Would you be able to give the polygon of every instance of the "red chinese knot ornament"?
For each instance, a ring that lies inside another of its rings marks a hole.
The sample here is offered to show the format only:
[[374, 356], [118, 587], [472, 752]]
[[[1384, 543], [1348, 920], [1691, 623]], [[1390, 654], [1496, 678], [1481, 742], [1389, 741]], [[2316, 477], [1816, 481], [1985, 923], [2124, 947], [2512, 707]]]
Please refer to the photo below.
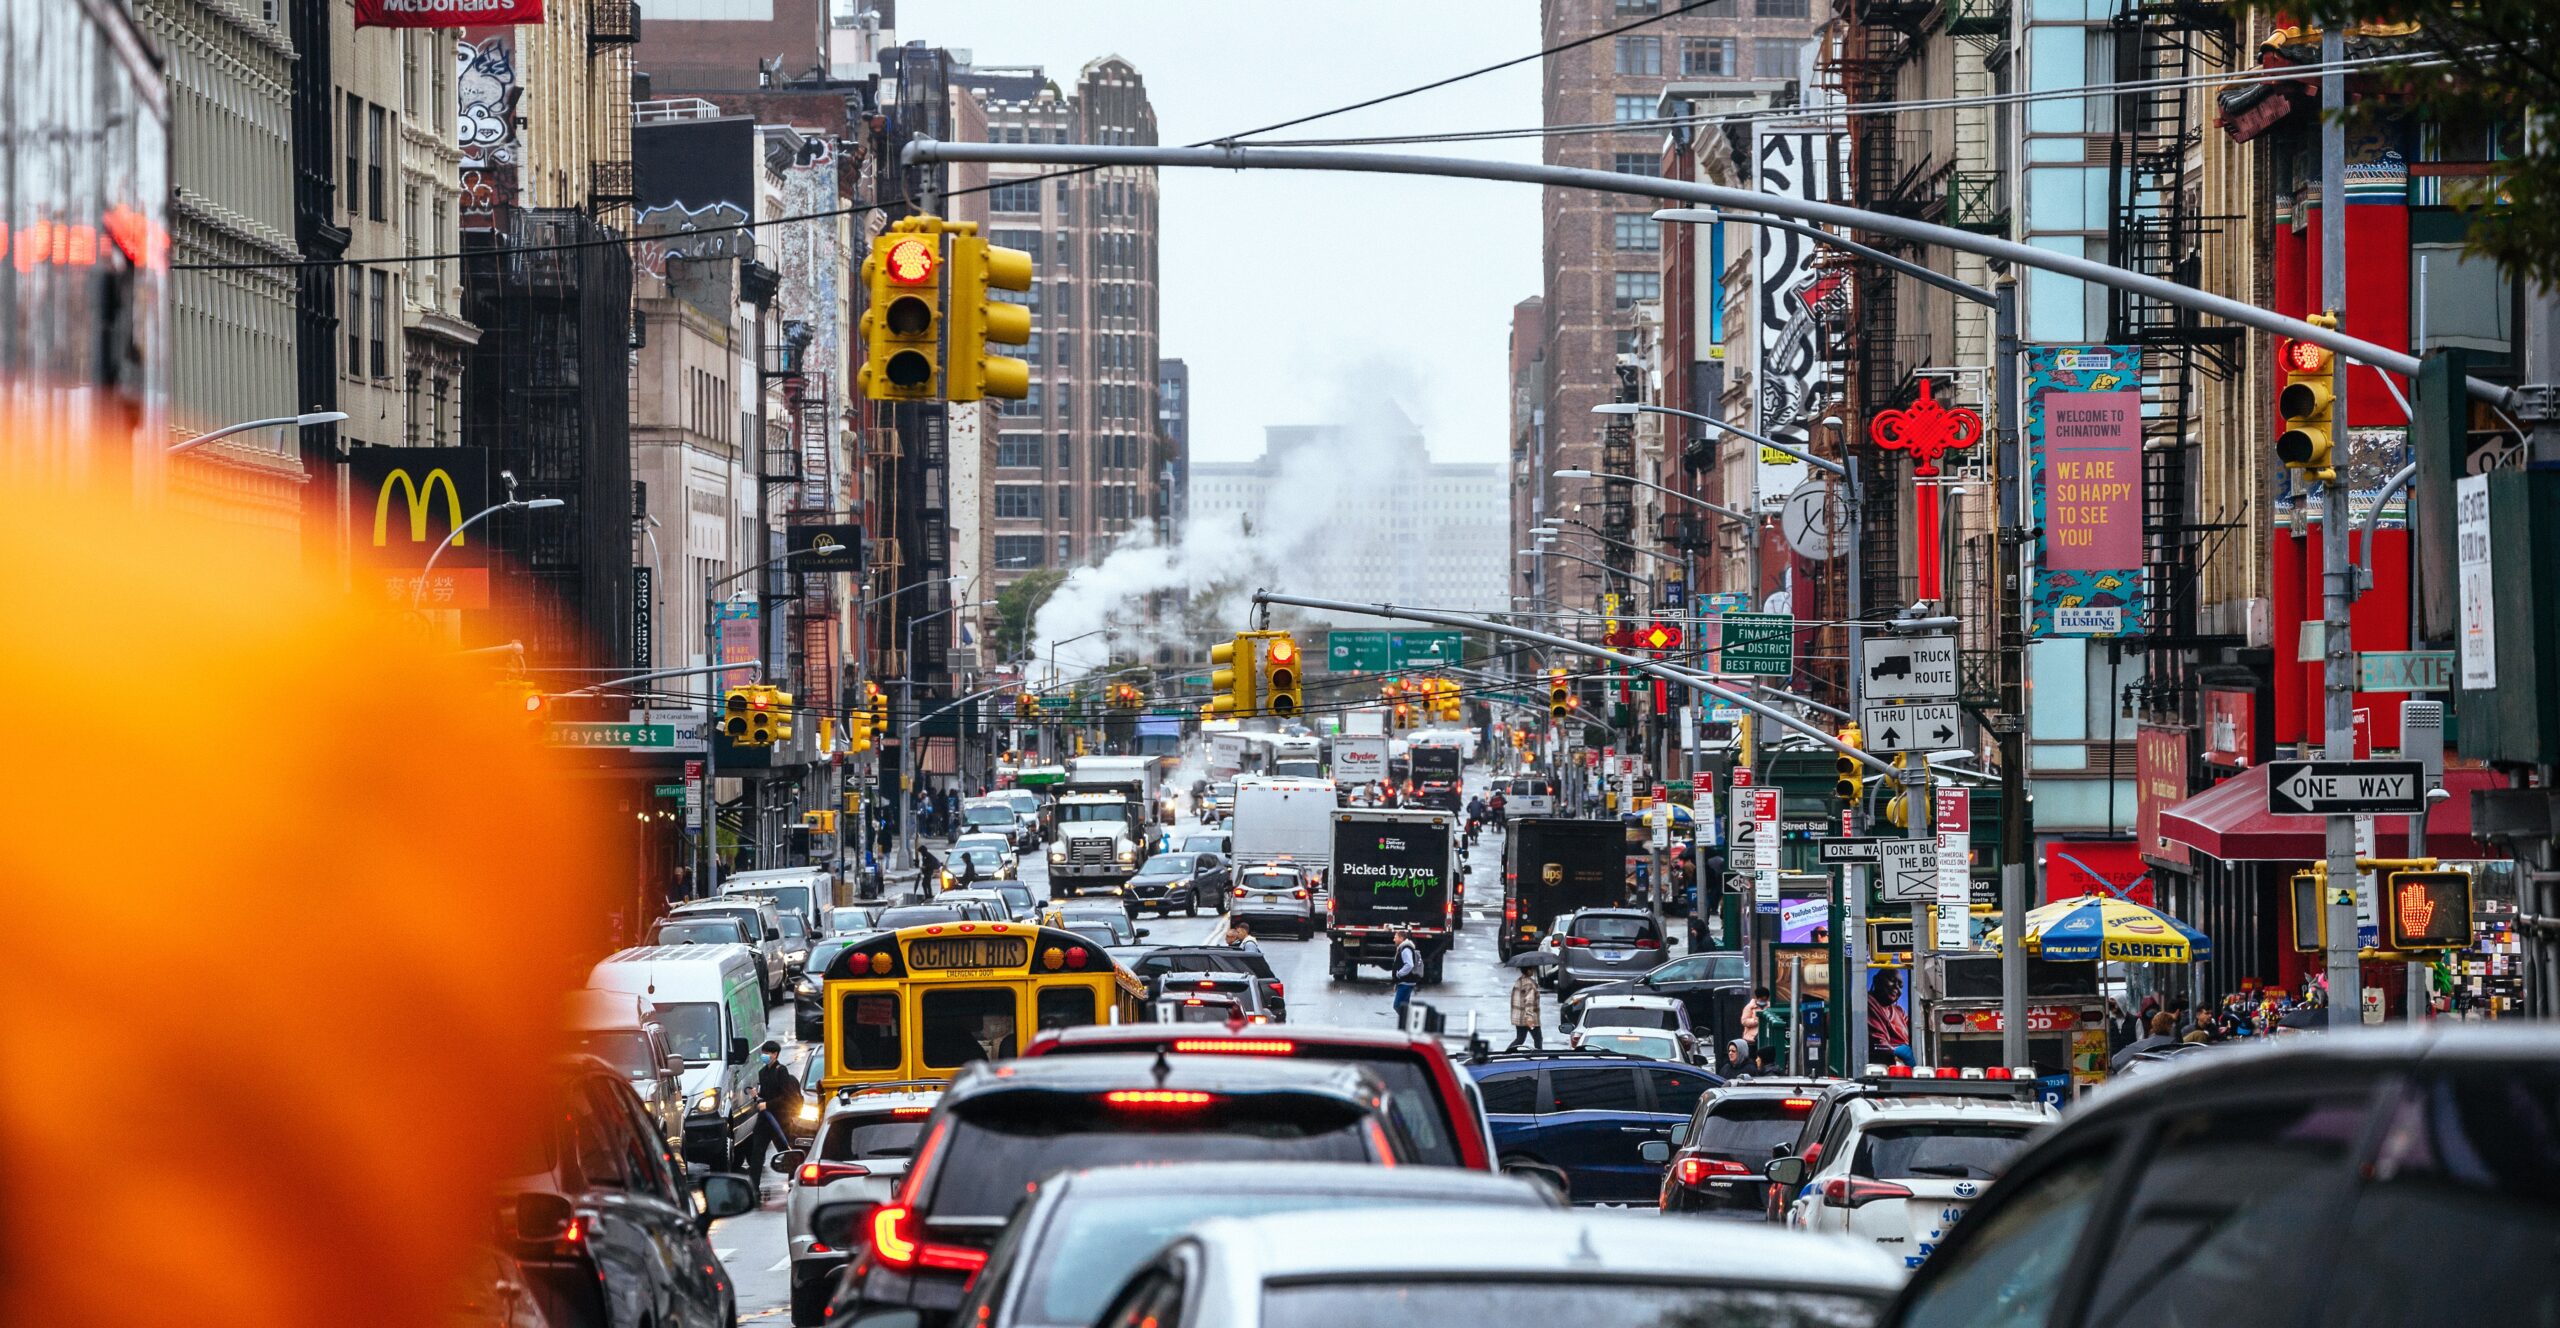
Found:
[[1914, 476], [1938, 475], [1938, 460], [1947, 452], [1971, 447], [1980, 440], [1984, 429], [1980, 415], [1967, 407], [1949, 407], [1935, 400], [1933, 380], [1922, 378], [1919, 399], [1907, 407], [1882, 411], [1871, 421], [1870, 434], [1874, 443], [1882, 449], [1907, 452], [1914, 460]]

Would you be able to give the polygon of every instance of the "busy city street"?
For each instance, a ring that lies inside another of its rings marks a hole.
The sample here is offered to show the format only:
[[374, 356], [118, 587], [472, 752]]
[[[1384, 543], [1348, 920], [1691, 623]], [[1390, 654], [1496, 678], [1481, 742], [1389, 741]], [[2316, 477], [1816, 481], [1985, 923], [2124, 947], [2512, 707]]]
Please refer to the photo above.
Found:
[[0, 1107], [0, 1327], [389, 1328], [1766, 1328], [2560, 1328], [2560, 4], [2538, 0], [259, 0], [6, 0], [0, 9], [0, 666], [32, 721], [1, 777], [1, 1035], [23, 1073]]

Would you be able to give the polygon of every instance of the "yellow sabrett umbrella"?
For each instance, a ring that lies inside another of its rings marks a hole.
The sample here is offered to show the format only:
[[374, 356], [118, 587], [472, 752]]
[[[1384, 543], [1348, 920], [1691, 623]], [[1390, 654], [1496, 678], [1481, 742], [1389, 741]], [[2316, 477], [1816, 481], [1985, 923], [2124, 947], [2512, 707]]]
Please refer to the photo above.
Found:
[[[2026, 913], [2026, 953], [2048, 960], [2185, 964], [2211, 956], [2211, 942], [2204, 934], [2157, 910], [2112, 896], [2094, 895], [2051, 903]], [[2002, 948], [2002, 932], [1995, 928], [1986, 939], [1991, 948]]]

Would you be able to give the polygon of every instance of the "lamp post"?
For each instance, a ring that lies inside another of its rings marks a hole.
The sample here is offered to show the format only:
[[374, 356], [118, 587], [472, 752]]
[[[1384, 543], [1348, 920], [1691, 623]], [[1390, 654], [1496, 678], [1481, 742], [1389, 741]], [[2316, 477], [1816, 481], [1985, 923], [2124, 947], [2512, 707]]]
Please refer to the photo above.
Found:
[[1761, 572], [1761, 555], [1758, 525], [1763, 518], [1692, 495], [1671, 487], [1633, 476], [1575, 468], [1554, 470], [1554, 477], [1560, 479], [1598, 479], [1624, 482], [1650, 489], [1705, 509], [1743, 528], [1747, 558], [1747, 575], [1753, 588], [1754, 612], [1758, 609], [1757, 599]]
[[454, 526], [430, 554], [413, 583], [412, 611], [417, 611], [434, 565], [444, 552], [459, 539], [466, 529], [486, 518], [499, 512], [545, 510], [566, 507], [565, 500], [554, 498], [510, 499], [486, 508]]
[[[908, 784], [911, 778], [910, 741], [902, 739], [898, 754], [898, 794], [901, 822], [901, 831], [898, 851], [901, 867], [914, 866], [914, 796]], [[901, 660], [902, 664], [900, 713], [911, 713], [913, 708], [913, 637], [916, 626], [967, 609], [985, 607], [996, 602], [991, 600], [958, 603], [930, 614], [909, 618], [905, 626]], [[916, 725], [910, 724], [903, 732], [911, 739]], [[958, 745], [955, 740], [955, 770], [958, 764]]]
[[1635, 573], [1610, 567], [1605, 563], [1561, 547], [1540, 549], [1536, 548], [1517, 550], [1519, 556], [1533, 557], [1551, 555], [1583, 563], [1599, 570], [1609, 576], [1622, 577], [1643, 585], [1650, 594], [1656, 590], [1656, 583], [1651, 579]]
[[195, 436], [170, 445], [165, 450], [165, 454], [172, 455], [188, 451], [225, 437], [267, 428], [294, 427], [309, 427], [346, 421], [350, 415], [337, 411], [320, 411], [288, 416], [270, 417], [238, 423]]

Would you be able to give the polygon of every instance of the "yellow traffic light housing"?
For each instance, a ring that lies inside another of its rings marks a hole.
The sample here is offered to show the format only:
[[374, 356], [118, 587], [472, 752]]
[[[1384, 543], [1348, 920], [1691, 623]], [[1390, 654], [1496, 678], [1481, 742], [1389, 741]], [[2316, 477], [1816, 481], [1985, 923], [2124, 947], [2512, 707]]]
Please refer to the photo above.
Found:
[[769, 686], [766, 690], [771, 705], [772, 723], [772, 737], [774, 741], [788, 741], [794, 734], [795, 695]]
[[1264, 704], [1272, 715], [1283, 718], [1295, 717], [1303, 710], [1302, 679], [1302, 658], [1293, 636], [1286, 632], [1269, 633], [1262, 650], [1267, 688]]
[[744, 735], [740, 745], [755, 746], [769, 746], [775, 741], [773, 699], [775, 688], [758, 685], [744, 689], [746, 696], [746, 707], [744, 715]]
[[849, 715], [846, 733], [848, 751], [854, 753], [866, 752], [871, 749], [872, 727], [870, 713], [865, 710], [856, 710]]
[[1213, 645], [1209, 651], [1212, 665], [1211, 686], [1215, 695], [1210, 704], [1218, 717], [1240, 719], [1255, 714], [1254, 641], [1250, 634], [1239, 633], [1232, 641]]
[[939, 220], [919, 217], [902, 220], [876, 239], [862, 270], [870, 302], [862, 321], [866, 355], [859, 382], [866, 396], [874, 400], [923, 401], [935, 399], [943, 389], [944, 265]]
[[751, 740], [750, 712], [753, 707], [753, 694], [757, 689], [746, 687], [732, 687], [725, 690], [723, 705], [722, 734], [734, 745], [748, 745]]
[[1559, 667], [1548, 670], [1548, 706], [1551, 720], [1562, 720], [1568, 713], [1571, 698], [1565, 669]]
[[[1862, 776], [1861, 763], [1855, 758], [1845, 755], [1835, 757], [1835, 795], [1843, 804], [1854, 805], [1860, 798]], [[1853, 748], [1863, 748], [1863, 731], [1857, 724], [1844, 724], [1837, 737], [1844, 744]]]
[[[2327, 349], [2305, 340], [2287, 340], [2281, 350], [2286, 382], [2279, 394], [2279, 412], [2285, 424], [2275, 443], [2276, 456], [2286, 466], [2317, 480], [2334, 480], [2334, 355]], [[2338, 320], [2323, 313], [2309, 318], [2314, 325], [2335, 329]]]
[[975, 223], [961, 223], [951, 236], [949, 274], [950, 337], [945, 382], [947, 400], [967, 401], [990, 397], [1021, 399], [1028, 395], [1029, 365], [1022, 359], [987, 352], [988, 342], [1022, 346], [1030, 340], [1032, 320], [1027, 306], [992, 298], [990, 291], [1028, 291], [1032, 285], [1035, 261], [1029, 253], [993, 245], [975, 233]]

